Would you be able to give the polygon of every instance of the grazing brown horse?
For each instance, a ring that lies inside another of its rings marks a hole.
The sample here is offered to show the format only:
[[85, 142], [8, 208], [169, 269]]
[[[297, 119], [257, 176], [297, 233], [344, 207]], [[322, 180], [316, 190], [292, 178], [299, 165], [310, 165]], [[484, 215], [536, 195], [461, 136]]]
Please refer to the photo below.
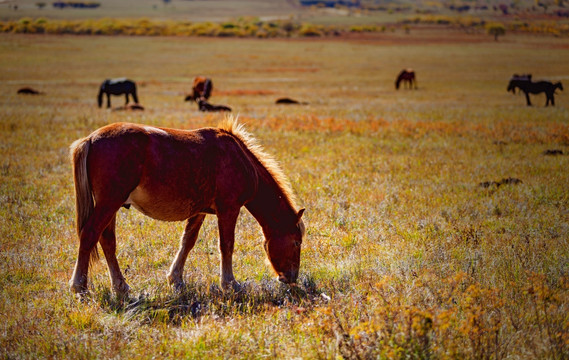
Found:
[[185, 101], [196, 101], [201, 98], [203, 98], [206, 100], [210, 98], [213, 87], [211, 79], [201, 76], [199, 76], [194, 79], [192, 90], [192, 94], [185, 97]]
[[414, 70], [410, 69], [405, 69], [400, 72], [400, 73], [397, 78], [395, 84], [395, 88], [398, 90], [402, 81], [406, 84], [409, 86], [405, 86], [405, 87], [417, 89], [417, 85], [416, 78]]
[[230, 118], [218, 128], [204, 128], [191, 131], [163, 128], [127, 123], [116, 123], [100, 128], [88, 136], [74, 142], [71, 147], [76, 197], [77, 229], [80, 240], [78, 257], [70, 284], [72, 290], [79, 293], [87, 291], [87, 278], [90, 256], [96, 254], [96, 243], [100, 243], [107, 261], [113, 290], [119, 294], [127, 292], [129, 288], [121, 272], [115, 255], [116, 247], [115, 229], [117, 212], [121, 206], [133, 206], [147, 216], [166, 221], [187, 221], [179, 250], [169, 270], [168, 282], [177, 288], [183, 285], [183, 268], [188, 254], [193, 247], [206, 214], [217, 215], [220, 238], [219, 243], [221, 258], [221, 285], [225, 289], [237, 286], [232, 269], [232, 259], [236, 223], [241, 207], [245, 206], [260, 224], [265, 237], [264, 246], [268, 259], [281, 282], [292, 284], [296, 282], [299, 270], [301, 245], [305, 231], [301, 217], [305, 209], [297, 210], [290, 186], [276, 162], [261, 150], [252, 137], [234, 119]]

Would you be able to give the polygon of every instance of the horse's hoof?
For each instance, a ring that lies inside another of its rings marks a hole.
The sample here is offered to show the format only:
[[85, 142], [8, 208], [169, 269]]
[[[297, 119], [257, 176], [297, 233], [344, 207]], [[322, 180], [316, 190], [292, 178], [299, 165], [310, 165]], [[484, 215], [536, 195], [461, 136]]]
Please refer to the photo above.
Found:
[[70, 288], [71, 289], [69, 290], [78, 295], [81, 295], [87, 293], [87, 289], [86, 284], [74, 283], [76, 282], [70, 281], [69, 284]]
[[124, 281], [122, 281], [119, 285], [114, 287], [114, 291], [116, 295], [121, 296], [123, 296], [128, 295], [128, 294], [130, 290], [130, 286]]
[[186, 283], [182, 281], [178, 282], [172, 283], [170, 283], [171, 288], [175, 291], [173, 292], [179, 293], [183, 292], [186, 288]]
[[185, 286], [182, 276], [175, 276], [174, 274], [170, 273], [167, 277], [168, 284], [174, 289], [176, 290], [180, 290], [184, 288]]
[[226, 292], [238, 292], [242, 290], [242, 286], [237, 281], [233, 280], [233, 281], [224, 282], [223, 281], [221, 285], [223, 290]]

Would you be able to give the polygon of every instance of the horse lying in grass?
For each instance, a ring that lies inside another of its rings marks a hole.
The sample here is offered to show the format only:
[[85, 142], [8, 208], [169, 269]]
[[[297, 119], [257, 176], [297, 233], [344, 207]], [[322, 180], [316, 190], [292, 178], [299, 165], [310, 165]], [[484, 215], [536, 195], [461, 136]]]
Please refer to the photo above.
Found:
[[18, 89], [17, 94], [26, 95], [41, 95], [44, 93], [29, 87], [25, 87], [23, 88]]
[[551, 105], [554, 106], [555, 104], [554, 96], [556, 89], [564, 90], [561, 82], [553, 83], [548, 81], [544, 81], [532, 82], [530, 76], [529, 80], [521, 79], [523, 80], [512, 78], [508, 85], [507, 91], [511, 91], [515, 94], [515, 87], [524, 92], [526, 99], [527, 105], [530, 106], [532, 105], [530, 99], [529, 94], [538, 94], [544, 92], [546, 95], [546, 102], [545, 106]]
[[177, 288], [183, 285], [183, 269], [187, 256], [194, 245], [206, 214], [214, 214], [218, 217], [221, 281], [223, 289], [238, 287], [232, 271], [232, 256], [234, 248], [235, 227], [241, 207], [245, 206], [261, 226], [265, 237], [264, 249], [279, 281], [290, 284], [296, 283], [300, 264], [301, 245], [305, 231], [302, 216], [304, 209], [297, 210], [289, 183], [275, 161], [261, 150], [252, 137], [234, 120], [230, 118], [218, 128], [204, 128], [191, 131], [162, 128], [126, 123], [116, 123], [100, 128], [88, 136], [73, 142], [71, 149], [76, 197], [77, 231], [80, 239], [78, 257], [70, 283], [71, 290], [78, 293], [86, 292], [89, 259], [97, 254], [96, 243], [100, 243], [107, 261], [113, 290], [120, 295], [129, 290], [116, 258], [116, 213], [123, 206], [132, 206], [148, 216], [165, 221], [187, 221], [179, 250], [169, 270], [168, 282]]
[[401, 82], [404, 82], [405, 87], [417, 89], [417, 85], [415, 73], [412, 69], [405, 69], [400, 72], [400, 73], [396, 79], [395, 86], [396, 89], [398, 90], [400, 86]]
[[136, 85], [134, 81], [123, 78], [118, 79], [108, 79], [103, 82], [100, 87], [100, 90], [98, 94], [98, 104], [99, 108], [102, 107], [103, 95], [106, 94], [107, 98], [107, 108], [111, 108], [110, 95], [120, 95], [124, 94], [126, 98], [125, 106], [129, 101], [129, 95], [132, 95], [134, 102], [138, 105], [138, 99], [136, 89]]
[[308, 102], [303, 102], [293, 99], [286, 97], [284, 98], [278, 98], [275, 102], [275, 104], [281, 104], [288, 105], [292, 104], [301, 105], [308, 105]]
[[203, 98], [199, 98], [197, 101], [199, 110], [205, 112], [223, 112], [225, 111], [230, 112], [233, 110], [229, 107], [224, 105], [217, 105], [211, 104], [206, 100]]

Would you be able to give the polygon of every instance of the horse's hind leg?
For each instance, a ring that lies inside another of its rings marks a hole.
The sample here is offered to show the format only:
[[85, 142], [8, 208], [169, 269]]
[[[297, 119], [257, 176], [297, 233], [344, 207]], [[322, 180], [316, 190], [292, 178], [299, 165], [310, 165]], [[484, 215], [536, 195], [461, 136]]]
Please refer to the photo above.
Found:
[[125, 101], [125, 106], [128, 104], [129, 100], [129, 93], [127, 93], [129, 92], [125, 93], [125, 97], [126, 103]]
[[104, 230], [110, 223], [118, 209], [114, 210], [103, 208], [99, 206], [95, 206], [95, 209], [85, 224], [81, 232], [78, 257], [70, 285], [72, 290], [77, 293], [82, 293], [87, 291], [87, 280], [90, 257], [93, 251], [95, 251], [95, 247]]
[[547, 94], [546, 92], [546, 106], [547, 106], [551, 103], [552, 107], [553, 106], [555, 105], [554, 100], [554, 95], [552, 94]]
[[129, 287], [122, 274], [116, 257], [116, 237], [115, 233], [116, 221], [116, 215], [115, 215], [108, 226], [104, 230], [100, 239], [100, 243], [104, 253], [107, 262], [112, 288], [116, 294], [125, 294], [129, 291]]
[[183, 270], [188, 254], [194, 246], [198, 236], [200, 229], [205, 217], [205, 214], [199, 214], [187, 220], [187, 222], [181, 241], [180, 247], [174, 261], [171, 266], [167, 277], [170, 285], [180, 289], [183, 285]]
[[134, 101], [137, 105], [139, 103], [138, 100], [138, 99], [136, 91], [133, 91], [131, 95], [132, 95]]
[[237, 288], [238, 284], [234, 277], [232, 269], [232, 257], [234, 249], [235, 229], [236, 224], [239, 213], [239, 210], [235, 211], [230, 211], [217, 214], [218, 218], [218, 224], [220, 237], [220, 241], [219, 245], [221, 257], [221, 263], [220, 267], [221, 273], [221, 284], [223, 289]]
[[107, 108], [110, 108], [111, 107], [111, 103], [110, 99], [111, 95], [109, 93], [105, 94], [107, 95]]
[[531, 104], [529, 95], [526, 91], [525, 93], [526, 101], [527, 102], [527, 106], [532, 106], [532, 104]]

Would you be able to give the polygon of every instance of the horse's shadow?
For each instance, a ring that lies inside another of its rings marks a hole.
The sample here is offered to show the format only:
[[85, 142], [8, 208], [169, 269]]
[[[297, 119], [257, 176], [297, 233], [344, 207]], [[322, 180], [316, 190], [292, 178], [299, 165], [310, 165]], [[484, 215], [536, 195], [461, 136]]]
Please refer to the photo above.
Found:
[[283, 308], [292, 307], [308, 307], [315, 302], [322, 301], [321, 292], [312, 278], [304, 276], [299, 279], [299, 285], [292, 287], [267, 278], [260, 281], [252, 281], [248, 280], [240, 284], [239, 290], [224, 291], [217, 284], [187, 283], [180, 289], [172, 289], [154, 294], [143, 293], [120, 296], [113, 294], [109, 288], [103, 287], [98, 288], [91, 292], [92, 300], [97, 303], [106, 311], [117, 314], [122, 314], [126, 319], [146, 323], [163, 323], [171, 325], [180, 325], [184, 319], [196, 319], [207, 315], [219, 318], [228, 317], [238, 314], [244, 315], [257, 313], [271, 307]]

